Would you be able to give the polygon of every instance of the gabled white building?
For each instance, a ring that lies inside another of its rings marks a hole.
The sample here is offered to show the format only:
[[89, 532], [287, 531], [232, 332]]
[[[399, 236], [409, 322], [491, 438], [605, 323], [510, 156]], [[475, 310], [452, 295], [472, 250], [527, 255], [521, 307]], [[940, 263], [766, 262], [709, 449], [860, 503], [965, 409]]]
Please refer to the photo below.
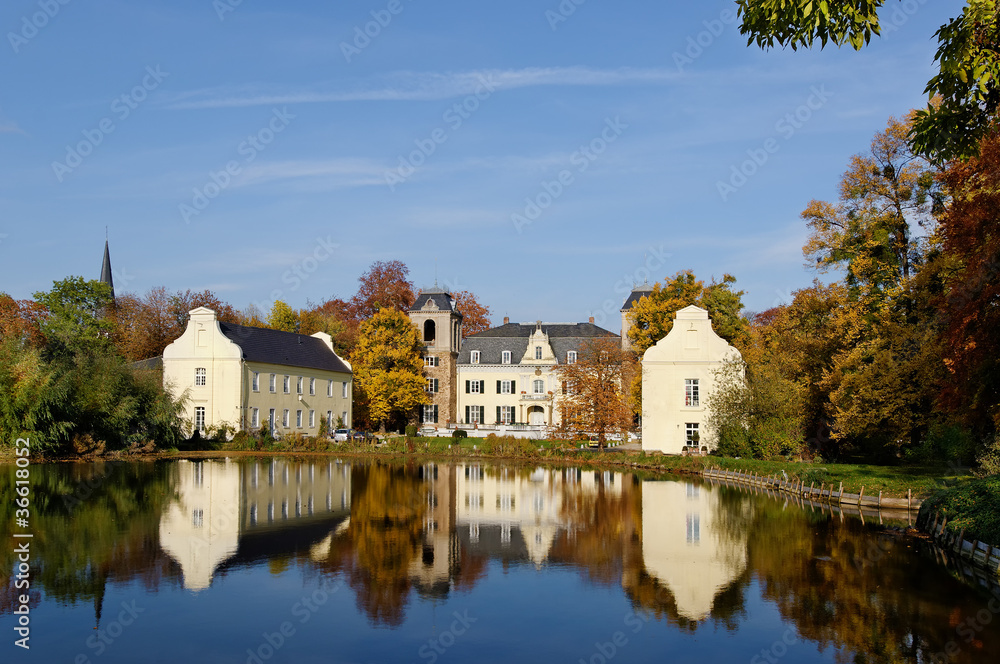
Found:
[[681, 454], [686, 447], [696, 447], [703, 451], [715, 447], [715, 434], [707, 425], [708, 412], [706, 401], [714, 389], [716, 372], [727, 359], [742, 360], [740, 352], [714, 332], [707, 310], [692, 305], [677, 311], [672, 329], [666, 336], [645, 352], [642, 361], [642, 448], [648, 451], [659, 451], [670, 454]]
[[561, 419], [557, 402], [564, 387], [556, 369], [559, 365], [575, 363], [582, 352], [586, 340], [605, 337], [619, 340], [617, 335], [594, 324], [593, 319], [586, 323], [511, 323], [506, 318], [503, 325], [465, 338], [458, 356], [457, 395], [459, 425], [465, 426], [523, 424], [538, 427], [559, 426]]
[[255, 429], [265, 426], [280, 434], [317, 435], [323, 419], [331, 429], [342, 417], [345, 426], [350, 428], [352, 415], [352, 368], [334, 350], [331, 337], [321, 331], [311, 336], [221, 322], [213, 310], [201, 307], [191, 310], [186, 332], [165, 348], [163, 355], [163, 378], [165, 387], [176, 397], [187, 395], [187, 416], [193, 428], [201, 431], [224, 423], [240, 429]]

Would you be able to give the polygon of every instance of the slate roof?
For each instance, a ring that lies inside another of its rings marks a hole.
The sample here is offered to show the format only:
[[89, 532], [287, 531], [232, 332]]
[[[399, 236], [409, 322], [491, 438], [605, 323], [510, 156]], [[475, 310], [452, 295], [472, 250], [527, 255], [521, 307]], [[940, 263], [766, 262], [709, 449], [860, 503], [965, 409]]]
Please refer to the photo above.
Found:
[[[480, 364], [502, 364], [502, 351], [507, 350], [512, 351], [511, 364], [519, 364], [527, 351], [529, 340], [537, 327], [537, 323], [510, 323], [464, 338], [457, 364], [471, 365], [471, 350], [480, 350]], [[590, 323], [541, 323], [542, 330], [548, 334], [550, 344], [558, 362], [563, 364], [566, 359], [566, 352], [570, 350], [580, 351], [585, 339], [604, 337], [619, 338], [616, 334]]]
[[310, 336], [262, 328], [249, 327], [220, 321], [219, 325], [224, 335], [240, 347], [245, 361], [259, 362], [345, 373], [352, 373], [345, 363], [326, 345], [322, 339]]
[[643, 297], [653, 292], [653, 286], [648, 284], [644, 284], [635, 286], [623, 305], [620, 311], [625, 311], [630, 310], [637, 301]]
[[435, 303], [439, 310], [446, 311], [456, 311], [454, 308], [451, 294], [439, 288], [434, 288], [420, 291], [417, 296], [413, 305], [411, 306], [410, 311], [420, 311], [429, 299]]

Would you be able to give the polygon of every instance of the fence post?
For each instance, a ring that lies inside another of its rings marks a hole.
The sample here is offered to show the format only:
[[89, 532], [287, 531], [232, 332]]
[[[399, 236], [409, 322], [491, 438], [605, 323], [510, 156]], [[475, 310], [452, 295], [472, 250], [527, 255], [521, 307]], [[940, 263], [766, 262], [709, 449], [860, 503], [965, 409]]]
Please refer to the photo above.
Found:
[[862, 486], [861, 489], [859, 496], [857, 506], [858, 504], [859, 510], [860, 508], [862, 503], [865, 486]]
[[912, 490], [908, 488], [907, 501], [907, 508], [908, 512], [911, 511], [912, 494]]
[[878, 502], [878, 507], [881, 508], [882, 496], [883, 493], [880, 489], [879, 493]]
[[842, 480], [839, 485], [838, 498], [838, 505], [842, 505], [843, 484]]

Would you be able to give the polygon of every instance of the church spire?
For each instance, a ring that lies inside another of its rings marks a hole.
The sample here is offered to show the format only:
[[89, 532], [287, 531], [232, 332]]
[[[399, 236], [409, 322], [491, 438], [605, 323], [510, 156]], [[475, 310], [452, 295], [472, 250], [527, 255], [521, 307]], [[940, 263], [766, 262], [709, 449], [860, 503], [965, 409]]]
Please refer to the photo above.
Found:
[[107, 238], [106, 239], [103, 261], [101, 272], [100, 281], [107, 284], [111, 290], [112, 301], [115, 297], [112, 271], [109, 248], [109, 244]]

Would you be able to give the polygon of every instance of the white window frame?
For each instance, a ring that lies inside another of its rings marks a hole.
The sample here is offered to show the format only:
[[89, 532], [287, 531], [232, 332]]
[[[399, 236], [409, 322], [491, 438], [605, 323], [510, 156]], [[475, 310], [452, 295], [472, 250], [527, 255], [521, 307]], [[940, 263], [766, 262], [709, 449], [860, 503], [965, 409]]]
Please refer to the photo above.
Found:
[[482, 423], [482, 408], [479, 406], [469, 406], [469, 424], [476, 423]]
[[[700, 430], [699, 423], [685, 423], [685, 445], [696, 445], [701, 446], [700, 435]], [[696, 444], [693, 441], [692, 435], [696, 433], [699, 434], [699, 440]]]
[[481, 352], [477, 350], [472, 350], [474, 351], [470, 351], [470, 364], [479, 364], [481, 360]]
[[535, 349], [535, 359], [537, 360], [541, 360], [543, 356], [542, 346], [536, 346]]
[[282, 420], [282, 424], [283, 428], [289, 428], [290, 422], [290, 409], [283, 409]]
[[194, 428], [200, 432], [204, 432], [206, 427], [206, 408], [203, 406], [196, 406], [194, 409]]
[[304, 380], [302, 376], [298, 376], [296, 384], [296, 392], [299, 396], [303, 394]]
[[502, 364], [508, 365], [511, 364], [512, 358], [512, 353], [508, 350], [503, 350], [502, 353]]
[[700, 384], [699, 379], [685, 379], [685, 406], [693, 408], [700, 407]]
[[327, 425], [328, 429], [333, 430], [334, 426], [333, 411], [328, 409], [327, 414]]
[[333, 390], [334, 382], [331, 378], [328, 382], [327, 393], [327, 397], [331, 397], [332, 398], [334, 393]]
[[277, 393], [276, 385], [276, 381], [277, 375], [272, 373], [269, 380], [269, 389], [270, 393]]
[[316, 379], [311, 377], [309, 380], [309, 395], [313, 397], [316, 393]]
[[259, 392], [259, 372], [252, 372], [252, 392]]
[[315, 410], [311, 409], [309, 411], [309, 427], [310, 429], [315, 428]]
[[296, 409], [296, 428], [302, 428], [303, 422], [303, 409]]
[[500, 393], [506, 395], [512, 394], [512, 380], [502, 380], [500, 383], [501, 386]]
[[438, 393], [438, 379], [434, 378], [426, 378], [426, 392], [430, 394], [434, 394]]
[[482, 386], [483, 381], [473, 380], [470, 383], [470, 394], [479, 394], [483, 393]]
[[342, 398], [349, 398], [348, 388], [349, 384], [348, 382], [342, 382]]
[[515, 406], [501, 406], [501, 424], [512, 424], [514, 421], [514, 414]]
[[283, 378], [283, 394], [290, 394], [290, 388], [291, 384], [289, 375], [285, 375]]
[[573, 350], [569, 350], [567, 353], [566, 363], [569, 365], [576, 364], [578, 357], [577, 351]]
[[195, 386], [203, 386], [207, 385], [207, 369], [199, 367], [195, 369]]
[[251, 408], [251, 427], [255, 429], [259, 427], [259, 408]]
[[536, 395], [545, 394], [545, 381], [542, 379], [535, 379], [532, 383], [533, 391], [532, 393]]

